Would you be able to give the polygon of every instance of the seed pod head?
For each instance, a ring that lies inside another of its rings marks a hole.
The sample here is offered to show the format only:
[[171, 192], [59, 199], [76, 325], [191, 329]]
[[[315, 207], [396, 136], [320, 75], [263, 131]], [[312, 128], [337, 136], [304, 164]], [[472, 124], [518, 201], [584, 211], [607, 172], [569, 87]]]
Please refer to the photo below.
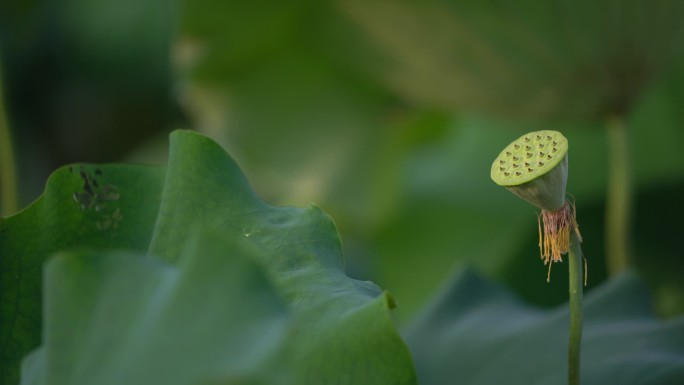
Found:
[[568, 141], [560, 132], [549, 130], [543, 130], [525, 134], [507, 146], [497, 157], [492, 164], [491, 177], [494, 182], [505, 187], [515, 194], [538, 207], [550, 211], [556, 211], [562, 208], [565, 202], [568, 167], [567, 153], [568, 149]]

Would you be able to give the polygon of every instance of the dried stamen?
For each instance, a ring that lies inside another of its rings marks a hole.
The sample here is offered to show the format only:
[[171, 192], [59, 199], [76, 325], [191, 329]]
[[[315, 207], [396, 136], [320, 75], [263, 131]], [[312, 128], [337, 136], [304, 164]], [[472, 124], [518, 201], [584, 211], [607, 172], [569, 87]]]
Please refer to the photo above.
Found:
[[539, 243], [541, 258], [545, 264], [549, 265], [547, 278], [547, 282], [550, 281], [551, 264], [555, 262], [562, 262], [562, 255], [568, 253], [570, 246], [570, 235], [573, 230], [581, 243], [582, 238], [577, 225], [574, 205], [567, 200], [563, 207], [557, 211], [550, 211], [544, 210], [538, 215]]

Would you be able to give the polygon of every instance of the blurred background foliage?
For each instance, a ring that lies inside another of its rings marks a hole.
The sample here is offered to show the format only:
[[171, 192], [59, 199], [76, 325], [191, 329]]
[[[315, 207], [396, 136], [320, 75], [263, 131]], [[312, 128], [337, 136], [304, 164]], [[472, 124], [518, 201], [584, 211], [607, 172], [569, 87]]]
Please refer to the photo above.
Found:
[[633, 266], [649, 280], [659, 312], [666, 316], [684, 312], [684, 259], [681, 244], [684, 186], [684, 109], [684, 64], [682, 56], [684, 3], [673, 1], [554, 1], [545, 3], [497, 1], [259, 1], [71, 0], [60, 1], [9, 0], [0, 3], [0, 37], [6, 105], [17, 158], [21, 207], [38, 197], [49, 172], [66, 162], [164, 162], [169, 132], [175, 128], [194, 128], [216, 139], [235, 157], [260, 195], [270, 203], [303, 206], [315, 201], [336, 220], [344, 245], [348, 272], [352, 277], [372, 280], [393, 293], [398, 302], [398, 318], [405, 320], [456, 271], [467, 264], [510, 287], [531, 303], [550, 307], [567, 299], [565, 265], [555, 265], [550, 285], [545, 281], [546, 269], [538, 258], [535, 209], [489, 181], [490, 164], [502, 147], [528, 130], [551, 129], [562, 131], [570, 141], [570, 176], [567, 190], [575, 196], [589, 270], [589, 290], [606, 279], [604, 228], [610, 139], [605, 126], [617, 114], [624, 122], [631, 146], [632, 224], [630, 228]]

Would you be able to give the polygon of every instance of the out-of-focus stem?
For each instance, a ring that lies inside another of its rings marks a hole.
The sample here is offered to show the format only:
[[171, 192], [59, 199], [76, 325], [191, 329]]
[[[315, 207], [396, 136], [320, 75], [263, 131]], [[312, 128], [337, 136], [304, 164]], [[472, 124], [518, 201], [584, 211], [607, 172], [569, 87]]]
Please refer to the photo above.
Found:
[[1, 67], [0, 68], [0, 214], [5, 215], [9, 215], [15, 213], [18, 208], [16, 179], [14, 158], [11, 134], [5, 108], [3, 94], [3, 85]]
[[580, 366], [581, 346], [583, 322], [583, 272], [583, 258], [580, 241], [576, 233], [572, 230], [570, 241], [570, 249], [568, 254], [569, 276], [569, 296], [570, 318], [569, 343], [568, 356], [568, 380], [569, 385], [580, 385]]
[[608, 274], [612, 276], [627, 269], [630, 263], [629, 232], [631, 220], [631, 201], [630, 156], [627, 126], [622, 116], [614, 116], [609, 118], [607, 122], [609, 159], [607, 180], [606, 215], [605, 229], [606, 235], [606, 258]]

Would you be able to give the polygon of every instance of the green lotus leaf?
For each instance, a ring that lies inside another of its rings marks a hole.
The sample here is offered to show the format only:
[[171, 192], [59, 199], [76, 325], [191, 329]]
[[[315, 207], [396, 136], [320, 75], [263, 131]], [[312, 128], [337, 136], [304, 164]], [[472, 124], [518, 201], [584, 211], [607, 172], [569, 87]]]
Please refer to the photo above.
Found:
[[132, 252], [105, 252], [85, 251], [60, 253], [48, 262], [45, 269], [44, 291], [45, 309], [43, 343], [24, 363], [22, 384], [190, 384], [215, 382], [230, 383], [245, 380], [278, 383], [285, 379], [278, 371], [277, 365], [287, 332], [287, 309], [252, 256], [253, 252], [244, 241], [204, 234], [186, 237], [187, 244], [177, 265], [161, 262], [156, 258]]
[[607, 3], [589, 1], [504, 4], [494, 1], [469, 1], [435, 0], [421, 2], [377, 0], [369, 2], [356, 0], [339, 3], [384, 56], [385, 60], [377, 60], [374, 69], [378, 77], [407, 98], [423, 104], [468, 109], [512, 118], [537, 120], [562, 119], [569, 121], [602, 121], [612, 114], [628, 112], [652, 84], [676, 63], [680, 56], [678, 48], [684, 38], [680, 22], [684, 9], [679, 2], [655, 3], [641, 0]]
[[341, 242], [332, 219], [314, 205], [304, 208], [276, 208], [261, 201], [249, 187], [244, 176], [235, 163], [216, 143], [201, 135], [190, 131], [179, 131], [172, 134], [170, 157], [161, 205], [150, 248], [151, 253], [175, 260], [182, 245], [188, 228], [197, 225], [207, 226], [232, 235], [243, 237], [260, 250], [260, 262], [298, 318], [298, 329], [290, 350], [299, 384], [350, 383], [384, 383], [409, 384], [414, 382], [415, 376], [410, 355], [387, 313], [393, 300], [372, 283], [353, 280], [343, 274], [344, 263], [341, 251]]
[[[131, 274], [147, 277], [140, 285], [152, 285], [169, 274], [156, 270], [184, 269], [190, 255], [202, 254], [204, 258], [238, 258], [244, 242], [250, 262], [256, 264], [292, 316], [283, 345], [288, 379], [297, 384], [345, 383], [354, 385], [362, 382], [404, 384], [415, 384], [415, 374], [410, 354], [388, 314], [393, 299], [372, 283], [353, 280], [345, 275], [340, 240], [333, 221], [315, 205], [303, 209], [270, 207], [255, 196], [237, 165], [216, 143], [195, 132], [178, 131], [171, 135], [170, 159], [167, 169], [132, 166], [73, 166], [60, 169], [51, 178], [44, 194], [34, 205], [3, 222], [0, 244], [3, 277], [2, 369], [3, 381], [16, 382], [18, 358], [42, 342], [42, 346], [24, 361], [23, 383], [118, 383], [116, 357], [136, 357], [140, 373], [133, 373], [129, 383], [149, 383], [171, 377], [179, 383], [213, 383], [213, 372], [200, 370], [211, 363], [205, 362], [216, 341], [204, 338], [192, 346], [197, 355], [175, 355], [167, 341], [182, 335], [178, 328], [165, 330], [163, 325], [178, 323], [192, 327], [193, 300], [177, 304], [179, 308], [141, 315], [136, 308], [123, 308], [120, 300], [112, 299], [109, 285], [126, 285]], [[82, 275], [94, 269], [102, 276], [73, 278], [77, 282], [88, 279], [81, 294], [70, 292], [71, 302], [53, 297], [49, 277], [74, 274], [57, 269], [61, 262], [52, 262], [46, 274], [45, 318], [41, 318], [41, 265], [50, 254], [75, 247], [93, 252], [63, 252], [67, 267], [81, 263], [89, 266]], [[217, 317], [228, 317], [225, 323], [237, 326], [230, 332], [244, 337], [244, 346], [260, 345], [261, 336], [239, 326], [252, 324], [240, 314], [244, 307], [237, 301], [233, 307], [226, 298], [227, 314], [217, 309]], [[241, 373], [274, 372], [249, 360], [248, 348], [243, 355], [232, 355], [212, 369], [229, 368], [228, 379]], [[211, 246], [211, 239], [200, 242], [208, 248], [187, 252], [189, 246], [199, 242], [192, 236], [199, 229], [207, 229], [229, 240], [228, 246]], [[144, 287], [139, 305], [145, 304], [151, 312], [164, 304], [164, 288]], [[51, 331], [62, 323], [86, 322], [86, 335], [71, 339], [70, 334]], [[140, 342], [118, 337], [122, 321], [127, 330], [140, 330]], [[66, 314], [83, 301], [80, 317], [93, 320], [69, 321]], [[220, 285], [220, 276], [207, 272], [205, 285]], [[99, 353], [104, 345], [119, 356], [110, 357]], [[99, 311], [112, 315], [114, 324], [108, 326]], [[50, 351], [64, 350], [62, 365]], [[152, 334], [143, 332], [151, 323], [161, 329]], [[90, 377], [93, 365], [103, 368], [97, 377]], [[101, 250], [125, 249], [134, 251], [112, 254]], [[211, 325], [206, 325], [206, 333], [223, 333]], [[210, 308], [201, 309], [206, 313], [196, 320], [211, 318]], [[172, 362], [160, 374], [158, 362]], [[154, 268], [145, 268], [151, 259], [157, 263]], [[131, 295], [132, 291], [121, 289], [119, 295]], [[133, 262], [136, 252], [144, 263]], [[187, 284], [191, 291], [204, 287]], [[40, 338], [41, 321], [45, 334]], [[147, 293], [159, 289], [157, 296]], [[181, 365], [183, 358], [192, 361]], [[239, 380], [256, 380], [248, 376]]]
[[156, 218], [164, 175], [164, 169], [160, 167], [117, 165], [71, 165], [59, 169], [50, 176], [44, 194], [32, 204], [14, 216], [0, 219], [0, 383], [17, 384], [20, 359], [40, 344], [41, 316], [41, 267], [46, 258], [57, 251], [77, 247], [106, 248], [122, 248], [142, 253], [146, 251]]
[[[554, 309], [544, 310], [524, 304], [505, 289], [484, 280], [470, 270], [459, 273], [431, 304], [417, 317], [404, 333], [416, 361], [419, 380], [425, 385], [450, 384], [567, 384], [568, 307], [564, 305]], [[684, 317], [660, 321], [652, 313], [645, 284], [633, 274], [625, 274], [592, 291], [586, 296], [584, 312], [585, 316], [582, 352], [582, 384], [676, 384], [684, 382]]]

